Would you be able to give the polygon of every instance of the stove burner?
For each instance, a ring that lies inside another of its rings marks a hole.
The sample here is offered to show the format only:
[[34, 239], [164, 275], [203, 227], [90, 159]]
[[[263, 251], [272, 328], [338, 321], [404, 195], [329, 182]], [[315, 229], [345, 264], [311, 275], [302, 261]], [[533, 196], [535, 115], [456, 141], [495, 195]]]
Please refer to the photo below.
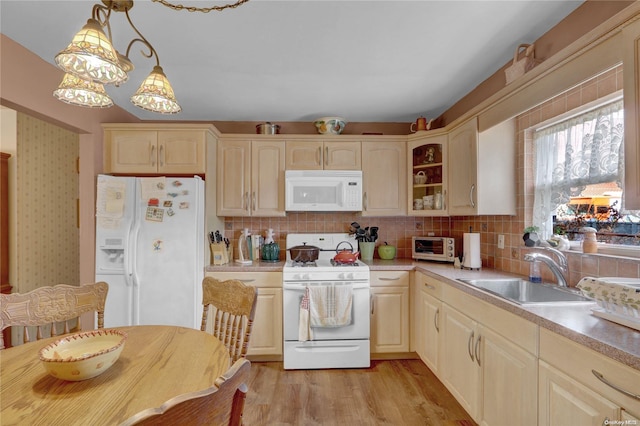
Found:
[[315, 261], [309, 261], [305, 262], [301, 261], [296, 261], [292, 260], [290, 264], [290, 266], [295, 267], [316, 267], [317, 265]]
[[333, 259], [330, 260], [332, 266], [353, 266], [358, 267], [359, 265], [360, 264], [356, 261], [350, 262], [340, 262]]

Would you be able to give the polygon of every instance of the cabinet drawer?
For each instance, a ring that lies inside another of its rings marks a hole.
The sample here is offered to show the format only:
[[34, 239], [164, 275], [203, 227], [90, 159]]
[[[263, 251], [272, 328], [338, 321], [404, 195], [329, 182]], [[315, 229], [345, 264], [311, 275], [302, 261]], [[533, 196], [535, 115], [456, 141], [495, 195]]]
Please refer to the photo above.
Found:
[[371, 271], [370, 282], [371, 287], [409, 286], [409, 271]]
[[616, 386], [636, 395], [640, 395], [640, 371], [624, 365], [546, 329], [540, 329], [540, 358], [562, 371], [569, 376], [582, 383], [604, 397], [624, 408], [635, 416], [640, 415], [640, 400], [627, 396], [602, 382], [591, 372], [594, 370], [602, 374], [607, 381]]
[[272, 287], [281, 288], [282, 286], [282, 272], [253, 272], [239, 271], [237, 272], [206, 272], [205, 275], [221, 280], [236, 279], [244, 282], [247, 284], [260, 288]]
[[434, 278], [420, 272], [416, 272], [415, 275], [416, 285], [418, 289], [440, 300], [442, 299], [442, 293], [443, 283]]

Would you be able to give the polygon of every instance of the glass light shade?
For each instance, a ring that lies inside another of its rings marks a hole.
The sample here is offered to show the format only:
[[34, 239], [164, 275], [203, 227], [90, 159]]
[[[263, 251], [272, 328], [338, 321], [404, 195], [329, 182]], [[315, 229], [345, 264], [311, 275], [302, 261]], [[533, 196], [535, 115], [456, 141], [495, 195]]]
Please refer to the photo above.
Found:
[[55, 60], [57, 64], [61, 69], [84, 79], [104, 84], [120, 84], [126, 81], [128, 76], [119, 63], [117, 53], [96, 19], [89, 19], [86, 24], [74, 37], [68, 47], [56, 55]]
[[140, 108], [154, 112], [168, 114], [174, 114], [180, 112], [181, 108], [177, 102], [172, 88], [165, 74], [160, 66], [155, 66], [150, 74], [143, 82], [135, 94], [131, 98], [132, 103]]
[[82, 79], [72, 74], [66, 73], [58, 89], [53, 92], [54, 97], [64, 102], [74, 105], [95, 108], [103, 108], [110, 107], [114, 104], [111, 99], [107, 94], [102, 84], [87, 80]]

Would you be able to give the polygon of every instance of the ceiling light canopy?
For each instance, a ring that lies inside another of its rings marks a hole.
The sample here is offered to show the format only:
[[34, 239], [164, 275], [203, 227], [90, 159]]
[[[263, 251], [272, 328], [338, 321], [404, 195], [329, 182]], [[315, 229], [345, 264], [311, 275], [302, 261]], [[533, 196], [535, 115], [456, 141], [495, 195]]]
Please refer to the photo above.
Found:
[[[128, 80], [128, 73], [135, 68], [128, 57], [132, 45], [137, 42], [144, 44], [149, 51], [140, 53], [149, 58], [155, 57], [156, 63], [150, 75], [145, 79], [131, 99], [134, 105], [149, 111], [166, 114], [175, 114], [182, 110], [177, 102], [173, 90], [160, 64], [157, 52], [131, 21], [129, 11], [133, 6], [133, 0], [102, 0], [102, 4], [94, 4], [92, 12], [92, 16], [85, 25], [73, 38], [70, 44], [55, 57], [56, 65], [66, 72], [58, 89], [54, 91], [54, 97], [64, 102], [75, 105], [94, 108], [108, 107], [114, 104], [104, 89], [103, 84], [120, 85]], [[124, 12], [131, 27], [138, 36], [130, 42], [124, 56], [112, 46], [110, 20], [112, 12]], [[229, 8], [235, 8], [249, 0], [240, 0], [233, 4], [203, 8], [188, 7], [172, 4], [164, 0], [151, 0], [176, 10], [183, 10], [205, 12], [213, 10], [219, 11]]]

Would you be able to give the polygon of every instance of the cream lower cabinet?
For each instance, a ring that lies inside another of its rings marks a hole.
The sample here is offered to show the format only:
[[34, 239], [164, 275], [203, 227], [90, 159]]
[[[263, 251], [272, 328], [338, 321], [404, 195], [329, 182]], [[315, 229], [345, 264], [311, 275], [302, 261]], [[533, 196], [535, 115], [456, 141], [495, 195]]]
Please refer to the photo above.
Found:
[[619, 419], [622, 412], [619, 407], [543, 361], [540, 361], [539, 381], [540, 425], [567, 425], [571, 424], [586, 425], [606, 425], [608, 421]]
[[205, 276], [210, 276], [220, 280], [237, 279], [258, 288], [258, 298], [252, 332], [249, 343], [248, 354], [253, 359], [280, 360], [283, 353], [283, 315], [282, 272], [207, 272]]
[[640, 372], [617, 362], [598, 353], [545, 329], [540, 329], [539, 426], [573, 424], [587, 425], [630, 424], [635, 423], [622, 423], [623, 420], [638, 420], [640, 413]]
[[207, 163], [206, 152], [208, 144], [214, 150], [213, 134], [210, 126], [152, 124], [103, 124], [104, 132], [104, 169], [105, 173], [124, 174], [205, 174]]
[[371, 294], [372, 298], [371, 315], [371, 353], [400, 353], [409, 351], [409, 271], [371, 271]]
[[363, 207], [362, 216], [393, 216], [406, 215], [407, 192], [406, 187], [406, 141], [362, 141], [362, 150], [363, 192]]
[[217, 216], [266, 216], [270, 217], [285, 216], [284, 181], [285, 159], [285, 141], [254, 141], [243, 139], [225, 139], [219, 141], [217, 150], [218, 154], [217, 163]]
[[537, 425], [537, 379], [538, 375], [536, 342], [537, 328], [534, 324], [448, 286], [443, 291], [440, 364], [438, 376], [462, 406], [480, 425]]
[[420, 272], [416, 272], [413, 296], [413, 306], [414, 324], [413, 337], [415, 342], [414, 349], [424, 363], [437, 375], [439, 371], [439, 356], [441, 335], [440, 330], [442, 303], [440, 299], [441, 295], [441, 288], [442, 284], [438, 281]]

